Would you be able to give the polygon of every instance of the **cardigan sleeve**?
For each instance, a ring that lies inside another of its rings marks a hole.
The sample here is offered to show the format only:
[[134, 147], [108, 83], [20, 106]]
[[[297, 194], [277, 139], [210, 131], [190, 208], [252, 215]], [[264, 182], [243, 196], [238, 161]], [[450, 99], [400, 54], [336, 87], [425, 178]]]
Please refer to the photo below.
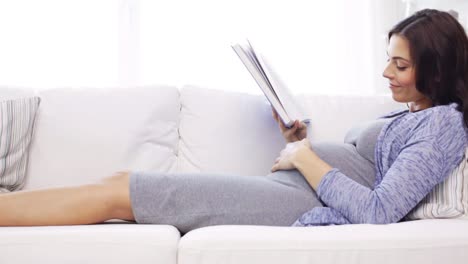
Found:
[[353, 181], [337, 169], [334, 169], [325, 175], [318, 187], [317, 193], [320, 199], [328, 206], [334, 209], [336, 217], [340, 216], [352, 223], [366, 223], [381, 224], [398, 222], [428, 194], [462, 159], [466, 145], [466, 135], [463, 129], [448, 129], [442, 124], [438, 124], [441, 134], [436, 132], [431, 135], [407, 141], [379, 184], [372, 190]]

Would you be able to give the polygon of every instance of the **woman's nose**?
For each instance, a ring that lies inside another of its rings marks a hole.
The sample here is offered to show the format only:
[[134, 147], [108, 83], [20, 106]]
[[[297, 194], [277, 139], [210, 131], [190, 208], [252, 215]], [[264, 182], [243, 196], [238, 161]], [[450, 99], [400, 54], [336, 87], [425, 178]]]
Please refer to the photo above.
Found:
[[391, 70], [389, 66], [391, 65], [389, 64], [388, 63], [383, 72], [383, 77], [384, 77], [388, 79], [392, 79], [394, 76], [394, 75]]

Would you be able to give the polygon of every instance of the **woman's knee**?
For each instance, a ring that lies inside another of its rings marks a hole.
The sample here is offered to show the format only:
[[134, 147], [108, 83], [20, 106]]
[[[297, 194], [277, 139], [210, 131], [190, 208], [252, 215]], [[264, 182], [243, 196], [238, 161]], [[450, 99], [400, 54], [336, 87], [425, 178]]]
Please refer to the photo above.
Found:
[[120, 172], [115, 172], [115, 173], [109, 176], [107, 176], [102, 179], [101, 180], [102, 183], [109, 184], [123, 184], [128, 179], [131, 172], [129, 171], [118, 171]]
[[113, 202], [113, 209], [112, 209], [114, 217], [118, 219], [129, 220], [134, 220], [130, 200], [130, 190], [129, 186], [130, 182], [130, 171], [121, 171], [113, 174], [102, 179], [100, 183], [104, 186], [104, 188], [109, 194]]

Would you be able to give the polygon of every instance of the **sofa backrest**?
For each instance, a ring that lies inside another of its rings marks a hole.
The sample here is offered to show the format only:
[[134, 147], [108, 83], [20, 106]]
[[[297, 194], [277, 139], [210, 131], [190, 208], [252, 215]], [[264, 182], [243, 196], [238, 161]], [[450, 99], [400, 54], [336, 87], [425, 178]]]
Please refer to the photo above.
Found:
[[42, 98], [36, 122], [36, 129], [31, 146], [26, 189], [89, 183], [120, 170], [155, 170], [167, 172], [175, 169], [177, 155], [179, 111], [179, 90], [175, 87], [164, 87], [144, 87], [97, 89], [57, 89], [40, 91], [39, 94]]
[[[263, 95], [254, 95], [186, 86], [180, 89], [169, 86], [110, 88], [67, 88], [44, 90], [36, 92], [42, 98], [37, 117], [34, 136], [31, 144], [26, 189], [89, 183], [121, 170], [131, 170], [190, 173], [195, 172], [249, 175], [266, 175], [285, 143], [271, 114], [271, 108]], [[404, 106], [393, 102], [390, 96], [322, 96], [308, 95], [297, 98], [312, 119], [311, 139], [317, 141], [331, 141], [342, 142], [346, 131], [359, 122], [369, 120], [396, 109], [400, 109]], [[32, 91], [0, 89], [0, 98], [14, 98], [36, 94]]]
[[[286, 143], [281, 134], [277, 124], [272, 117], [271, 107], [263, 95], [254, 95], [205, 89], [193, 86], [186, 86], [181, 89], [181, 117], [179, 133], [180, 137], [178, 163], [178, 170], [182, 172], [192, 172], [221, 173], [247, 175], [264, 175], [268, 174], [274, 161]], [[390, 95], [384, 96], [330, 96], [308, 95], [297, 97], [298, 101], [312, 120], [310, 138], [315, 141], [326, 141], [343, 142], [344, 135], [353, 125], [357, 125], [362, 122], [374, 119], [393, 110], [400, 109], [407, 106], [393, 101]]]

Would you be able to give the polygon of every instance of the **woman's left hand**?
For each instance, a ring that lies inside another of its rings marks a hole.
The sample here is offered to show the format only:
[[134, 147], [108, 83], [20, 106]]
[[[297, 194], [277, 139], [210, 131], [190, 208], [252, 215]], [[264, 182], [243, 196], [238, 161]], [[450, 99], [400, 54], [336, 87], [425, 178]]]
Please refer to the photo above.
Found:
[[274, 172], [278, 170], [291, 170], [296, 168], [294, 164], [294, 160], [295, 160], [298, 154], [305, 150], [309, 150], [310, 152], [310, 143], [308, 139], [304, 138], [303, 140], [292, 142], [287, 144], [285, 148], [280, 152], [280, 156], [276, 159], [274, 164], [272, 168], [271, 167], [271, 172]]

